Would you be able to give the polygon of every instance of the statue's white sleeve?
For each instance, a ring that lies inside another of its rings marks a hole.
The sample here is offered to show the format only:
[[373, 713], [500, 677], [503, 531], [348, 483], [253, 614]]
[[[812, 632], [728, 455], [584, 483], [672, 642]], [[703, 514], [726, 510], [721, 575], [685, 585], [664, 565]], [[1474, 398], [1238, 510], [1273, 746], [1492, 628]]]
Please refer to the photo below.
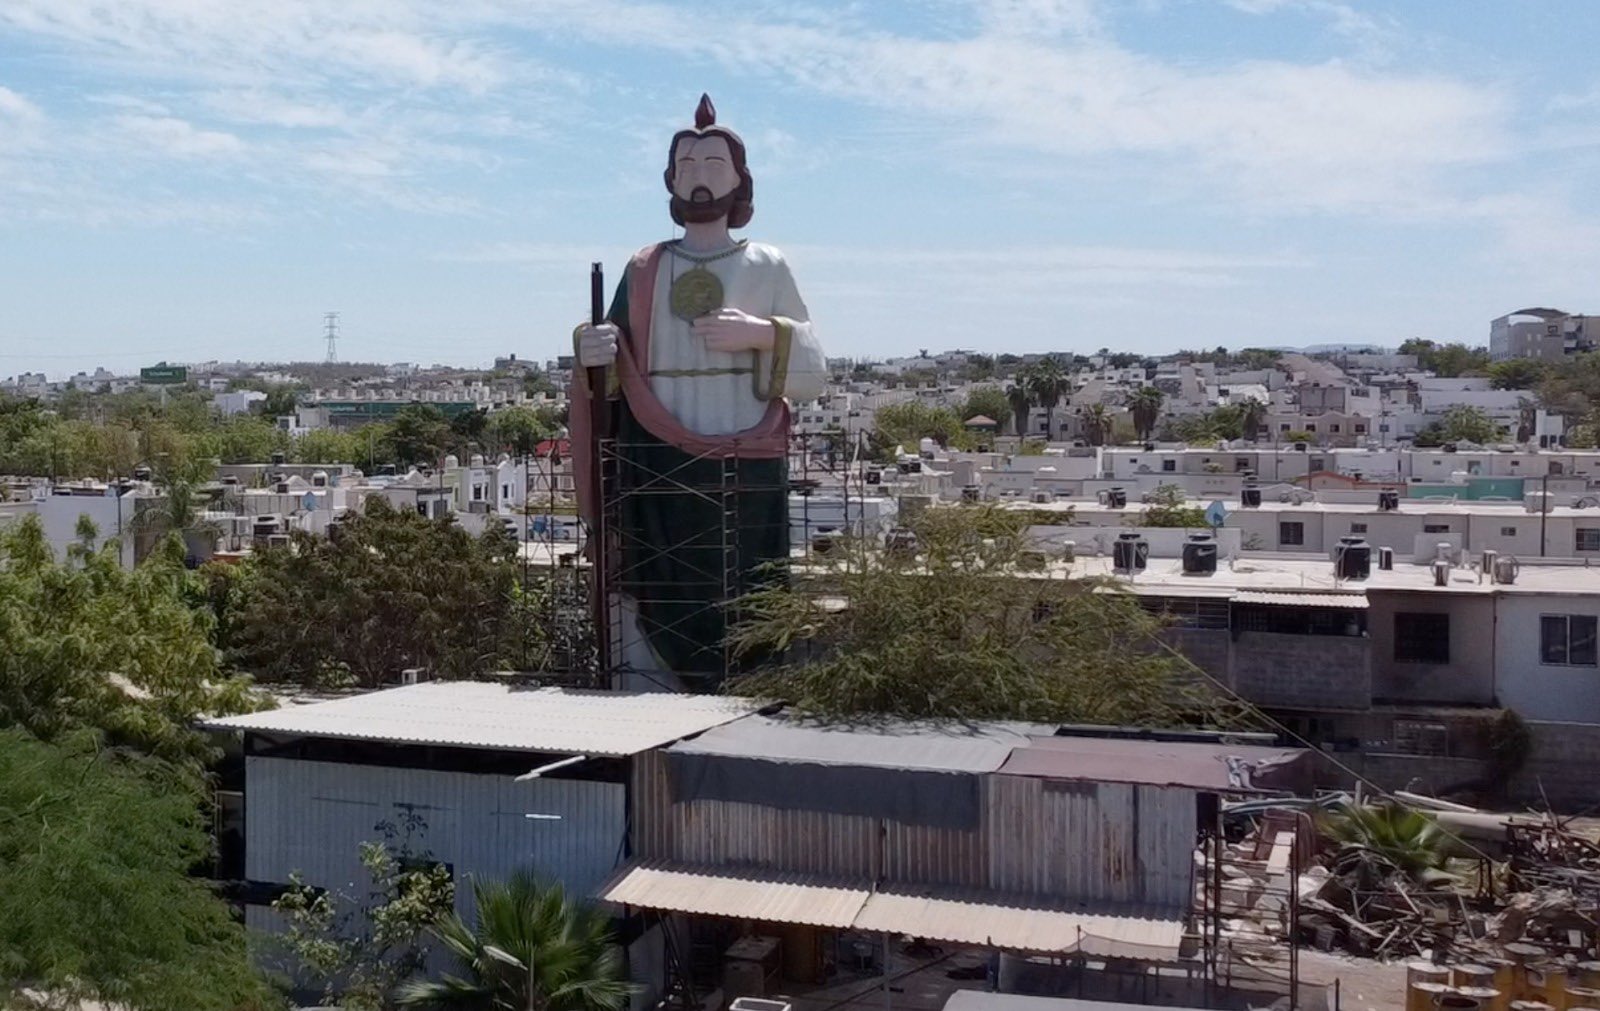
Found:
[[824, 391], [827, 375], [827, 367], [824, 352], [815, 335], [808, 311], [800, 295], [787, 262], [780, 260], [774, 303], [774, 316], [779, 325], [779, 347], [773, 355], [762, 355], [765, 369], [784, 368], [785, 363], [778, 361], [787, 340], [787, 362], [779, 393], [793, 402], [802, 402], [816, 398]]

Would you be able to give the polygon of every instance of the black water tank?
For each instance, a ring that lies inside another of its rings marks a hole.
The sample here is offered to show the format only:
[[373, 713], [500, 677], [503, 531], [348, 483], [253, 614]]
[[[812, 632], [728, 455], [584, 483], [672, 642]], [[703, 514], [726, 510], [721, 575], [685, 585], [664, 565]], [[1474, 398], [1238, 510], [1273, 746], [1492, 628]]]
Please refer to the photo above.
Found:
[[1146, 568], [1149, 551], [1148, 542], [1140, 535], [1130, 531], [1119, 534], [1113, 545], [1113, 564], [1115, 570], [1127, 572], [1142, 571]]
[[880, 470], [875, 469], [871, 469], [865, 472], [865, 483], [869, 485], [880, 485], [882, 480], [882, 474]]
[[1394, 511], [1398, 509], [1399, 503], [1399, 494], [1397, 490], [1389, 489], [1385, 489], [1379, 491], [1378, 504], [1380, 511]]
[[1218, 563], [1218, 546], [1212, 534], [1195, 533], [1189, 535], [1182, 549], [1182, 571], [1187, 574], [1210, 574], [1216, 572]]
[[1378, 566], [1380, 570], [1389, 571], [1394, 569], [1394, 550], [1390, 547], [1380, 547], [1378, 550]]
[[1127, 495], [1125, 490], [1120, 487], [1112, 487], [1107, 494], [1107, 503], [1108, 507], [1118, 509], [1127, 507]]
[[1371, 547], [1364, 538], [1357, 536], [1340, 537], [1339, 543], [1335, 550], [1336, 573], [1338, 578], [1349, 580], [1363, 580], [1369, 577], [1371, 565]]
[[1262, 490], [1258, 487], [1246, 487], [1241, 490], [1241, 506], [1247, 508], [1260, 508], [1262, 500]]
[[286, 463], [286, 454], [282, 451], [276, 451], [271, 454], [271, 464], [281, 466]]

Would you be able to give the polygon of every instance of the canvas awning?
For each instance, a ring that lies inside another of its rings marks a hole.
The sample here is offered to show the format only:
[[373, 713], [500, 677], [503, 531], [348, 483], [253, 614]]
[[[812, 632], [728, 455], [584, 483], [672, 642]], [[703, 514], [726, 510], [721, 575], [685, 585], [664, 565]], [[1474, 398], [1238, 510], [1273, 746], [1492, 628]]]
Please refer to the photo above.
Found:
[[746, 873], [721, 869], [697, 869], [661, 863], [645, 863], [626, 869], [599, 890], [599, 899], [616, 904], [683, 913], [753, 919], [766, 922], [799, 924], [842, 929], [851, 927], [870, 891], [867, 883], [828, 882], [805, 875]]
[[974, 889], [895, 887], [874, 891], [867, 882], [841, 882], [801, 875], [649, 863], [626, 868], [599, 891], [601, 901], [655, 910], [907, 935], [944, 943], [1044, 954], [1080, 952], [1110, 956], [1153, 959], [1173, 957], [1183, 935], [1182, 910], [1117, 907], [1078, 908], [1048, 905], [1039, 900]]
[[1233, 597], [1233, 603], [1309, 608], [1368, 609], [1368, 601], [1365, 593], [1308, 593], [1257, 591], [1239, 591]]

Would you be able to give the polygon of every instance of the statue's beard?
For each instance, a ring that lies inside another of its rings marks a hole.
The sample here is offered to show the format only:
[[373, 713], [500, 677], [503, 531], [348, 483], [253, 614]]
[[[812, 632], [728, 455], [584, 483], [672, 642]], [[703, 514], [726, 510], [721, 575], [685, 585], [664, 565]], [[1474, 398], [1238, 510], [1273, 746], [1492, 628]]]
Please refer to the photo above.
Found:
[[671, 207], [674, 217], [688, 223], [708, 223], [717, 221], [728, 216], [737, 197], [737, 188], [722, 197], [714, 197], [708, 187], [700, 186], [694, 188], [688, 199], [674, 194], [671, 199]]

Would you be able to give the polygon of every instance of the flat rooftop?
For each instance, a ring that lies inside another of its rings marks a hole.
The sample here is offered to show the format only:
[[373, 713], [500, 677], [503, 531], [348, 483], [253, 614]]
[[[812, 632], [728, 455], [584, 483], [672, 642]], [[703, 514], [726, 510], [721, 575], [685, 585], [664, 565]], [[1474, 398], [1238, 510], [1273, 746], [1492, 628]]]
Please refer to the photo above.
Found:
[[1600, 594], [1600, 565], [1531, 563], [1524, 558], [1514, 584], [1495, 584], [1467, 567], [1452, 567], [1446, 586], [1435, 586], [1431, 567], [1397, 557], [1393, 570], [1379, 570], [1375, 550], [1369, 578], [1356, 581], [1335, 579], [1333, 562], [1317, 556], [1295, 557], [1249, 553], [1238, 558], [1220, 561], [1216, 573], [1201, 575], [1184, 573], [1179, 558], [1149, 558], [1146, 569], [1130, 577], [1115, 573], [1110, 556], [1085, 557], [1081, 554], [1069, 565], [1053, 562], [1050, 575], [1059, 578], [1105, 577], [1138, 593], [1178, 596], [1219, 596], [1251, 591], [1333, 594], [1363, 594], [1377, 590], [1491, 594]]

